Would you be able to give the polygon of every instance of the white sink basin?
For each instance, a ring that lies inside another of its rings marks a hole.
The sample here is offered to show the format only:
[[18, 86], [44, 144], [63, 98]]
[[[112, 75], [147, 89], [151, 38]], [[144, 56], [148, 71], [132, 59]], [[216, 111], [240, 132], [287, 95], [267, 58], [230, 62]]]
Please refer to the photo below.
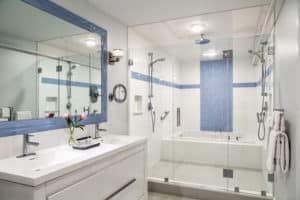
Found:
[[126, 136], [115, 135], [111, 134], [106, 134], [108, 135], [105, 135], [101, 138], [100, 142], [102, 143], [100, 144], [104, 144], [119, 145], [123, 145], [127, 144], [131, 142], [130, 137]]
[[0, 179], [6, 180], [27, 185], [36, 186], [54, 178], [87, 165], [94, 161], [109, 155], [114, 152], [122, 151], [123, 148], [126, 148], [136, 143], [145, 142], [145, 138], [114, 135], [107, 135], [100, 140], [101, 144], [100, 146], [86, 150], [74, 150], [70, 145], [63, 145], [52, 148], [36, 151], [37, 155], [21, 158], [12, 157], [6, 159], [0, 160]]

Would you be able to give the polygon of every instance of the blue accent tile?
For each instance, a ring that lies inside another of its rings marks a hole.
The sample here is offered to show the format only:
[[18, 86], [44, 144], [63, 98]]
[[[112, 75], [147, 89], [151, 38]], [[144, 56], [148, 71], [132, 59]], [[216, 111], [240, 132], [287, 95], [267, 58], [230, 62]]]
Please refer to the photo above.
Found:
[[[69, 85], [69, 81], [67, 80], [61, 80], [53, 78], [43, 77], [41, 80], [42, 83], [44, 84], [61, 85]], [[76, 87], [82, 87], [89, 88], [91, 86], [98, 86], [96, 87], [101, 88], [101, 85], [99, 84], [92, 84], [85, 82], [71, 81], [71, 86]]]
[[[179, 84], [168, 81], [162, 80], [158, 78], [153, 77], [153, 83], [156, 84], [169, 87], [180, 89], [198, 89], [201, 87], [200, 84]], [[140, 80], [145, 82], [149, 82], [150, 81], [150, 77], [147, 75], [132, 71], [131, 72], [131, 78], [133, 79]], [[248, 82], [244, 83], [233, 83], [232, 86], [234, 88], [257, 87], [257, 82]]]
[[225, 60], [206, 61], [202, 61], [200, 65], [201, 86], [200, 95], [200, 117], [201, 115], [200, 124], [200, 129], [204, 131], [209, 131], [232, 132], [233, 128], [233, 89], [232, 85], [233, 79], [233, 64], [231, 59], [223, 59]]
[[200, 89], [200, 84], [180, 84], [179, 87], [179, 89]]
[[252, 87], [257, 87], [257, 82], [247, 82], [249, 83], [246, 82], [244, 83], [234, 83], [232, 84], [233, 88], [244, 88], [247, 87], [245, 88]]

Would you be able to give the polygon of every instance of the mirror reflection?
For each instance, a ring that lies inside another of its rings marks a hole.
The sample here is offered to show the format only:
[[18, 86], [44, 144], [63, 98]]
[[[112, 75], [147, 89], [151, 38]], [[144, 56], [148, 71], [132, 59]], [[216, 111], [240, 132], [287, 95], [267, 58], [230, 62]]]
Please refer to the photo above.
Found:
[[101, 82], [101, 39], [99, 35], [92, 33], [35, 8], [21, 1], [1, 0], [0, 5], [0, 58], [1, 62], [0, 69], [0, 90], [1, 94], [0, 105], [0, 121], [24, 120], [27, 119], [62, 116], [65, 113], [75, 114], [77, 112], [85, 112], [89, 114], [101, 113], [101, 90], [100, 86]]

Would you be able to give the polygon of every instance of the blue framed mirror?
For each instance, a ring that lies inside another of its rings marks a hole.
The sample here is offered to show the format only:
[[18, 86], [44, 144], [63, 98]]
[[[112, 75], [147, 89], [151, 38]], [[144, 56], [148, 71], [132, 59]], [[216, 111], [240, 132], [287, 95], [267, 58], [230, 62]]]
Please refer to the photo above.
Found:
[[85, 112], [89, 117], [83, 121], [84, 125], [99, 123], [107, 121], [107, 31], [91, 22], [48, 0], [23, 0], [19, 1], [3, 0], [0, 3], [0, 58], [2, 62], [0, 66], [0, 137], [31, 133], [57, 129], [66, 128], [66, 124], [62, 116], [66, 113], [73, 115]]

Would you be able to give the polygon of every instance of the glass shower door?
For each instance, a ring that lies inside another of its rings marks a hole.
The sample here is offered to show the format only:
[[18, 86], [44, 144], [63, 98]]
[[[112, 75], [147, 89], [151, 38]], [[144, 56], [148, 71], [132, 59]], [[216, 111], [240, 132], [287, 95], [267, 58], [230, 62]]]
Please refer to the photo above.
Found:
[[[273, 196], [273, 184], [274, 178], [272, 174], [268, 174], [266, 167], [266, 161], [269, 129], [267, 119], [272, 116], [273, 100], [273, 71], [274, 49], [274, 42], [273, 25], [274, 19], [272, 7], [265, 6], [260, 9], [270, 10], [270, 15], [263, 27], [260, 27], [259, 32], [255, 37], [241, 37], [233, 39], [233, 46], [234, 58], [237, 64], [244, 60], [245, 65], [254, 72], [248, 78], [249, 82], [243, 87], [239, 86], [234, 88], [234, 119], [236, 119], [236, 123], [231, 144], [229, 150], [229, 165], [234, 168], [234, 176], [229, 183], [229, 190], [244, 194], [250, 194], [260, 196]], [[257, 116], [257, 112], [263, 111], [265, 116], [264, 121], [265, 129], [261, 123], [260, 133], [258, 133], [259, 127]], [[249, 49], [253, 51], [249, 53], [260, 55], [263, 59], [256, 56], [250, 56], [245, 58], [245, 54]], [[259, 140], [258, 134], [264, 138]], [[240, 79], [240, 75], [235, 78]], [[242, 47], [240, 44], [244, 44]], [[263, 90], [263, 84], [265, 87]]]
[[148, 151], [147, 155], [148, 159], [148, 178], [150, 182], [173, 182], [173, 166], [174, 162], [173, 155], [173, 118], [174, 114], [172, 104], [173, 106], [173, 90], [175, 86], [173, 80], [173, 63], [172, 59], [157, 47], [150, 47], [140, 42], [137, 47], [132, 40], [137, 40], [138, 36], [134, 34], [133, 35], [129, 29], [129, 57], [132, 61], [129, 74], [130, 78], [130, 131], [131, 135], [146, 136], [148, 140]]
[[[173, 138], [174, 177], [174, 181], [181, 184], [198, 188], [208, 188], [214, 190], [227, 190], [228, 180], [232, 175], [232, 171], [228, 165], [228, 149], [230, 132], [232, 128], [232, 63], [230, 59], [222, 56], [217, 60], [202, 59], [190, 66], [182, 65], [180, 70], [190, 70], [179, 74], [181, 87], [176, 95], [180, 96], [178, 104], [180, 104], [181, 122], [179, 127], [174, 127], [180, 132]], [[174, 104], [174, 108], [179, 107]]]

